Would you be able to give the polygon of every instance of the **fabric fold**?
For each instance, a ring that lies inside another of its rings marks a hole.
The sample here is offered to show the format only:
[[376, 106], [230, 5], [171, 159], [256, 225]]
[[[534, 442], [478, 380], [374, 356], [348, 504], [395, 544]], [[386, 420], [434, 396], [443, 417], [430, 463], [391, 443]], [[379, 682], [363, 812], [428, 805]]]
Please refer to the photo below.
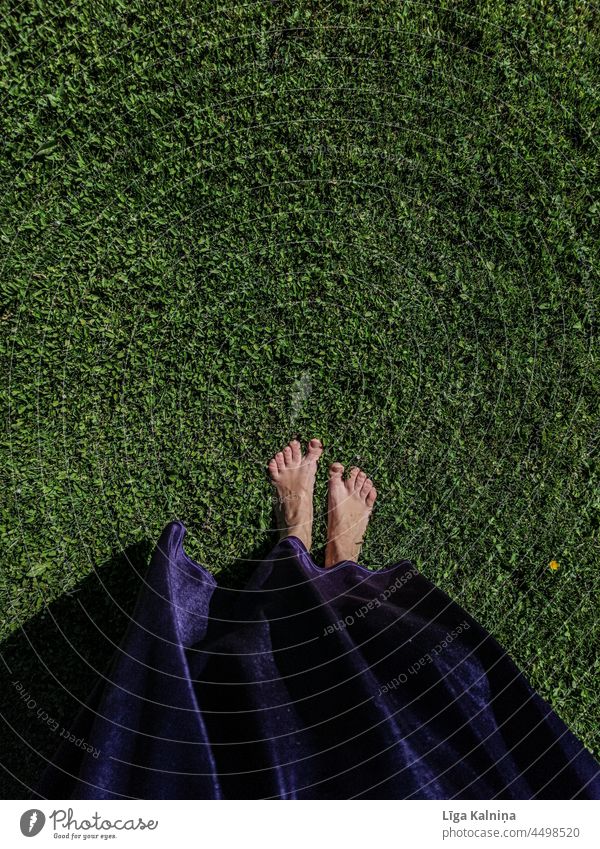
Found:
[[39, 793], [49, 798], [370, 798], [461, 799], [600, 798], [600, 769], [596, 761], [528, 682], [496, 640], [460, 607], [405, 560], [377, 573], [348, 560], [327, 571], [317, 566], [301, 541], [293, 536], [278, 543], [242, 591], [218, 586], [211, 574], [188, 557], [183, 548], [185, 526], [175, 521], [165, 529], [157, 546], [129, 628], [107, 679], [100, 682], [77, 725], [100, 754], [97, 758], [64, 744], [44, 776]]
[[[210, 746], [191, 680], [185, 648], [203, 639], [207, 631], [210, 599], [216, 585], [215, 578], [185, 556], [182, 546], [185, 529], [180, 523], [172, 523], [165, 529], [158, 542], [126, 633], [107, 675], [99, 680], [88, 703], [77, 718], [76, 731], [99, 754], [95, 757], [64, 742], [43, 776], [38, 792], [49, 798], [219, 798], [220, 793]], [[199, 773], [194, 767], [199, 761], [206, 765]]]

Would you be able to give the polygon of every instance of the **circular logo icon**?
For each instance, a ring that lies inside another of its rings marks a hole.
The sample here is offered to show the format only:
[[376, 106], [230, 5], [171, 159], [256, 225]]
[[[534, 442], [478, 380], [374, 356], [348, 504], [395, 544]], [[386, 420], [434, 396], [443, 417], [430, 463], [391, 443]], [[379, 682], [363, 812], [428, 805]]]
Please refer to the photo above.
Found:
[[22, 814], [20, 821], [20, 827], [23, 835], [29, 837], [35, 836], [40, 833], [45, 823], [45, 815], [40, 809], [31, 809]]

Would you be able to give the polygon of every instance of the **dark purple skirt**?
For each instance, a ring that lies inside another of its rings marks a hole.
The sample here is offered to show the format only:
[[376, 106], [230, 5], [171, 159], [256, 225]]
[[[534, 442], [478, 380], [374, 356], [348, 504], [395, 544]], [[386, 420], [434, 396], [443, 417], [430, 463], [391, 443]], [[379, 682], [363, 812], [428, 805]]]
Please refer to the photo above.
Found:
[[166, 526], [155, 551], [130, 625], [107, 677], [100, 680], [72, 731], [86, 742], [89, 752], [65, 741], [42, 778], [38, 793], [49, 799], [161, 798], [188, 799], [248, 798], [539, 799], [600, 798], [600, 766], [552, 710], [534, 691], [496, 640], [407, 561], [374, 573], [348, 560], [328, 570], [317, 567], [302, 542], [293, 536], [277, 544], [267, 559], [259, 564], [244, 591], [218, 587], [214, 577], [187, 556], [182, 547], [186, 527], [177, 521]]

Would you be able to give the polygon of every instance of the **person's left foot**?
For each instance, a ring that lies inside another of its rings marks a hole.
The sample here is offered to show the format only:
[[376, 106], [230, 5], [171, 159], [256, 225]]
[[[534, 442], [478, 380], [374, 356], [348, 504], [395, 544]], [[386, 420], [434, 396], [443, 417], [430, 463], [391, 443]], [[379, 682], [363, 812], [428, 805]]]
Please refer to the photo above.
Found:
[[305, 455], [302, 454], [300, 442], [293, 440], [272, 458], [268, 465], [271, 481], [276, 489], [275, 507], [278, 524], [280, 531], [280, 539], [290, 536], [297, 536], [309, 551], [312, 543], [313, 496], [317, 464], [323, 450], [322, 443], [317, 439], [311, 439]]

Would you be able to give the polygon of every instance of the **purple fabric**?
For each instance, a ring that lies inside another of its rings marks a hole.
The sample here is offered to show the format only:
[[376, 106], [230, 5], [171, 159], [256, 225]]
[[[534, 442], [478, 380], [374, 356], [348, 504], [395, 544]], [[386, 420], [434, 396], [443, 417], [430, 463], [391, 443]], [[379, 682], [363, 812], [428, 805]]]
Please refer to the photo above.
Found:
[[301, 541], [293, 537], [277, 544], [243, 591], [218, 587], [214, 577], [188, 557], [183, 549], [184, 525], [175, 521], [165, 528], [156, 549], [129, 628], [107, 679], [101, 679], [73, 730], [100, 754], [96, 757], [65, 741], [43, 777], [37, 792], [48, 798], [211, 798], [375, 798], [458, 799], [600, 798], [600, 769], [595, 760], [532, 688], [493, 637], [406, 561], [375, 573], [347, 560], [328, 570], [317, 567]]

